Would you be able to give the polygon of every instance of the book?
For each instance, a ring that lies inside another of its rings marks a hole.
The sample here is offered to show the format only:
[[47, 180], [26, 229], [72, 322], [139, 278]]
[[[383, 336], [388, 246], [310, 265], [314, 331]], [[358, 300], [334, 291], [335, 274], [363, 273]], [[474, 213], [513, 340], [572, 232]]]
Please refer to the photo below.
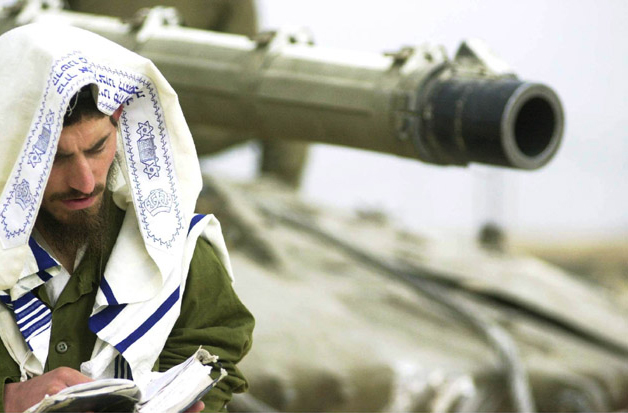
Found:
[[[48, 395], [37, 404], [28, 409], [28, 413], [72, 411], [114, 412], [184, 412], [199, 400], [227, 374], [218, 362], [218, 358], [200, 347], [192, 356], [182, 363], [163, 373], [157, 373], [142, 389], [133, 381], [125, 379], [102, 379], [69, 387], [53, 395]], [[212, 378], [210, 374], [214, 368], [218, 368], [220, 373], [217, 378]]]

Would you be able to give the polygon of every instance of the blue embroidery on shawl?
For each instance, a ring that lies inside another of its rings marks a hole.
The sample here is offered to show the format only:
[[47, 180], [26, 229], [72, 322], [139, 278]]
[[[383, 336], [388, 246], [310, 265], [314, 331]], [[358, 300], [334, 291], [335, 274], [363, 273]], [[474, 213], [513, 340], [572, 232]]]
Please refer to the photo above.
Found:
[[34, 202], [34, 199], [31, 193], [29, 183], [26, 179], [22, 179], [22, 182], [14, 186], [16, 202], [21, 208], [25, 210], [31, 206]]
[[[172, 244], [183, 229], [183, 220], [178, 198], [171, 195], [172, 199], [172, 205], [176, 218], [176, 227], [169, 239], [161, 238], [154, 234], [148, 222], [148, 216], [151, 212], [147, 210], [145, 203], [147, 198], [144, 194], [139, 184], [139, 174], [136, 166], [137, 162], [132, 151], [133, 142], [131, 140], [131, 135], [129, 123], [126, 112], [123, 112], [120, 119], [122, 136], [126, 144], [126, 152], [128, 156], [129, 174], [134, 184], [135, 197], [138, 207], [138, 217], [141, 224], [145, 231], [147, 237], [162, 246], [171, 248]], [[152, 84], [141, 78], [135, 79], [144, 85], [153, 103], [154, 113], [158, 121], [157, 130], [159, 135], [158, 139], [164, 154], [164, 161], [170, 191], [162, 190], [167, 194], [176, 194], [175, 188], [174, 167], [168, 153], [168, 147], [169, 143], [166, 137], [163, 121], [156, 94], [153, 88]]]
[[44, 124], [42, 128], [42, 131], [39, 135], [37, 140], [34, 145], [33, 149], [29, 154], [29, 159], [28, 163], [33, 167], [42, 162], [42, 156], [47, 152], [49, 145], [52, 127], [54, 120], [54, 114], [50, 109], [47, 115], [46, 115]]
[[[94, 78], [94, 74], [86, 65], [93, 66], [88, 60], [81, 56], [79, 52], [75, 51], [53, 62], [36, 120], [26, 139], [26, 148], [33, 148], [29, 153], [24, 152], [16, 163], [17, 167], [15, 178], [12, 189], [7, 196], [0, 212], [0, 221], [7, 239], [14, 238], [25, 233], [30, 226], [35, 215], [35, 209], [37, 202], [23, 202], [25, 198], [23, 193], [18, 197], [18, 191], [25, 190], [24, 186], [18, 188], [18, 185], [23, 185], [25, 181], [22, 176], [25, 164], [28, 163], [33, 167], [43, 162], [43, 169], [31, 194], [34, 201], [38, 200], [45, 187], [45, 181], [52, 163], [54, 150], [43, 154], [41, 158], [35, 161], [31, 157], [31, 153], [37, 153], [37, 148], [42, 148], [46, 139], [54, 148], [59, 135], [57, 131], [61, 126], [62, 118], [69, 100], [83, 84]], [[23, 223], [18, 223], [19, 228], [9, 228], [7, 210], [14, 201], [26, 211], [26, 216]], [[55, 91], [62, 96], [56, 113], [50, 109], [46, 115], [44, 112], [50, 90], [56, 86]], [[75, 66], [79, 73], [74, 75], [65, 72]], [[38, 133], [41, 126], [42, 132]]]
[[150, 124], [148, 120], [147, 121], [138, 123], [138, 128], [137, 133], [140, 134], [140, 138], [137, 142], [140, 159], [140, 162], [145, 165], [144, 171], [150, 180], [154, 177], [159, 177], [159, 171], [161, 168], [157, 163], [159, 159], [156, 154], [156, 147], [154, 142], [155, 138], [154, 134], [152, 132], [154, 128]]
[[[128, 104], [137, 99], [146, 98], [146, 93], [138, 85], [142, 85], [150, 90], [150, 97], [158, 123], [157, 127], [162, 148], [168, 145], [157, 97], [149, 80], [143, 77], [108, 67], [95, 64], [76, 51], [52, 62], [51, 69], [36, 118], [26, 139], [25, 150], [16, 161], [13, 182], [6, 184], [11, 189], [6, 195], [0, 208], [0, 227], [4, 232], [4, 237], [9, 240], [23, 235], [31, 228], [36, 212], [37, 205], [45, 186], [52, 163], [56, 146], [64, 114], [70, 98], [84, 85], [92, 83], [99, 85], [99, 98], [98, 105], [114, 112], [121, 104]], [[148, 227], [147, 219], [144, 212], [140, 213], [145, 230], [154, 241], [169, 248], [183, 227], [177, 199], [174, 202], [178, 224], [171, 239], [158, 239]], [[9, 221], [8, 209], [15, 203], [24, 210], [24, 215], [20, 218], [21, 222]], [[39, 177], [31, 182], [24, 178], [25, 164], [40, 168]], [[174, 169], [167, 155], [165, 161], [171, 189], [174, 188]], [[57, 108], [47, 108], [55, 91], [60, 97]], [[155, 177], [158, 170], [148, 169]], [[141, 190], [136, 194], [141, 198]], [[116, 75], [119, 79], [116, 85]]]
[[148, 210], [152, 217], [158, 214], [163, 212], [170, 213], [172, 206], [172, 197], [163, 190], [161, 189], [153, 189], [150, 193], [144, 202], [143, 207]]

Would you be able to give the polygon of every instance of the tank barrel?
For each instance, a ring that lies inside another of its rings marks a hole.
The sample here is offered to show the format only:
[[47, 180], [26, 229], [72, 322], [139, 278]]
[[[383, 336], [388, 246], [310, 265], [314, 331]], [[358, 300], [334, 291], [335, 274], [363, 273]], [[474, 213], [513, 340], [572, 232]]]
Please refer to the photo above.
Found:
[[474, 79], [452, 78], [447, 80], [435, 82], [426, 99], [423, 118], [417, 138], [425, 140], [425, 146], [432, 148], [444, 162], [457, 164], [475, 162], [525, 169], [536, 169], [547, 163], [558, 149], [563, 130], [563, 113], [559, 98], [550, 88], [542, 84], [525, 82], [514, 79]]
[[36, 10], [31, 6], [0, 20], [0, 31], [32, 21], [53, 21], [77, 26], [97, 33], [151, 59], [171, 84], [177, 93], [200, 154], [209, 154], [251, 138], [270, 140], [294, 140], [341, 145], [411, 158], [438, 165], [465, 165], [476, 163], [535, 170], [547, 163], [558, 150], [563, 131], [563, 112], [559, 98], [548, 86], [519, 80], [501, 61], [476, 42], [464, 42], [454, 59], [450, 59], [442, 48], [425, 45], [385, 54], [328, 49], [314, 46], [302, 33], [263, 33], [253, 39], [243, 36], [182, 27], [175, 23], [173, 9], [157, 7], [130, 21], [51, 8]]

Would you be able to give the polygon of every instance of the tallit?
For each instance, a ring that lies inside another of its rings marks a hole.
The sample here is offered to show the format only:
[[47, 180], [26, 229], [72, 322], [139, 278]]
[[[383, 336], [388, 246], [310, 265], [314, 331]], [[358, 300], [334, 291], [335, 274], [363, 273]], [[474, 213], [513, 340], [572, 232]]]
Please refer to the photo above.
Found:
[[[173, 89], [150, 61], [95, 34], [74, 27], [44, 24], [32, 24], [14, 29], [0, 36], [0, 115], [2, 155], [0, 159], [0, 262], [4, 263], [0, 276], [0, 290], [17, 290], [20, 278], [37, 265], [29, 241], [55, 154], [65, 112], [71, 97], [84, 85], [90, 85], [99, 109], [108, 116], [123, 104], [118, 130], [118, 152], [123, 162], [113, 190], [114, 203], [127, 211], [121, 231], [104, 273], [90, 322], [99, 338], [91, 361], [82, 366], [84, 371], [95, 378], [109, 376], [115, 359], [120, 353], [130, 366], [136, 379], [150, 371], [178, 314], [193, 244], [202, 231], [209, 238], [230, 275], [231, 269], [218, 223], [213, 216], [206, 217], [190, 232], [191, 222], [197, 223], [193, 211], [201, 186], [201, 175], [193, 141]], [[18, 330], [9, 327], [10, 316], [0, 305], [0, 335], [13, 357], [29, 375], [41, 374], [42, 368], [25, 346]]]

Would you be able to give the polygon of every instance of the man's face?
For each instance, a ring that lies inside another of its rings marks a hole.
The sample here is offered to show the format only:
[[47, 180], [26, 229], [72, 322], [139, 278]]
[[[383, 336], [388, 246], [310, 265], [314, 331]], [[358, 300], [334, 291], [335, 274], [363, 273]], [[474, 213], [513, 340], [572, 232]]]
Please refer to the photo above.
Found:
[[100, 118], [86, 118], [75, 124], [63, 128], [61, 133], [56, 155], [44, 193], [41, 208], [60, 223], [68, 225], [73, 225], [79, 216], [93, 215], [98, 213], [106, 184], [108, 172], [112, 164], [116, 150], [116, 129], [112, 124], [108, 116]]

